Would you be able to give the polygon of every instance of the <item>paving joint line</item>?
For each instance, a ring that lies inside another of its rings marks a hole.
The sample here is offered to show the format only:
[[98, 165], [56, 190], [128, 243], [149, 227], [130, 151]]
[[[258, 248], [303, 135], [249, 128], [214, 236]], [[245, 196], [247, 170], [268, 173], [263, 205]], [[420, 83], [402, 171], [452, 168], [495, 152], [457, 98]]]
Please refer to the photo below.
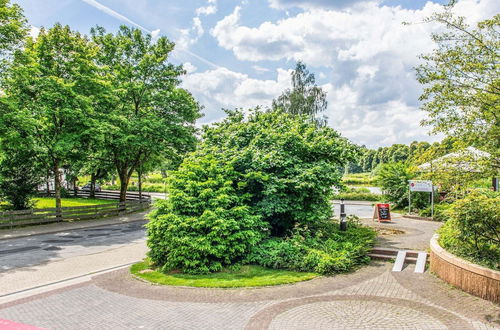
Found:
[[93, 276], [112, 271], [124, 268], [134, 264], [141, 260], [136, 261], [127, 263], [107, 268], [103, 269], [72, 277], [67, 278], [52, 282], [43, 284], [9, 293], [0, 295], [0, 299], [8, 297], [15, 295], [20, 294], [39, 289], [48, 287], [53, 285], [62, 284], [62, 283], [91, 276]]

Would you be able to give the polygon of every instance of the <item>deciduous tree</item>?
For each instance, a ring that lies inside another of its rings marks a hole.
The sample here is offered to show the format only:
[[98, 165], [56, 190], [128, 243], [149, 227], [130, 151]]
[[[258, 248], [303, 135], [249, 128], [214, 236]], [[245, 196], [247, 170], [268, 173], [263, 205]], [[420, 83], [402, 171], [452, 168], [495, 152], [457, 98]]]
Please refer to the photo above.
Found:
[[139, 30], [122, 26], [116, 34], [107, 33], [103, 28], [97, 27], [91, 31], [93, 39], [99, 48], [98, 63], [106, 69], [105, 76], [114, 95], [107, 109], [102, 109], [99, 119], [105, 133], [104, 146], [117, 171], [120, 181], [120, 199], [124, 202], [130, 178], [133, 172], [150, 159], [160, 154], [168, 157], [192, 149], [196, 141], [194, 123], [200, 116], [200, 107], [188, 91], [178, 87], [180, 83], [180, 76], [185, 73], [181, 66], [175, 66], [168, 62], [169, 56], [175, 45], [163, 36], [154, 42], [150, 35]]
[[318, 114], [325, 111], [327, 107], [326, 94], [316, 83], [314, 74], [308, 71], [305, 64], [299, 61], [297, 64], [295, 69], [292, 73], [292, 89], [285, 90], [277, 99], [273, 100], [272, 105], [273, 109], [280, 109], [284, 112], [297, 115], [307, 115], [309, 116], [320, 125], [326, 125], [326, 117], [318, 118]]
[[420, 99], [424, 101], [422, 108], [430, 117], [422, 123], [431, 126], [436, 133], [440, 132], [457, 138], [467, 143], [490, 153], [492, 161], [491, 165], [497, 172], [500, 168], [500, 33], [500, 14], [479, 23], [473, 28], [467, 25], [464, 17], [455, 17], [449, 12], [433, 14], [427, 21], [433, 21], [441, 24], [446, 28], [446, 32], [436, 33], [431, 36], [437, 47], [432, 53], [420, 56], [425, 62], [417, 68], [417, 78], [425, 87]]
[[32, 140], [35, 146], [37, 155], [47, 161], [46, 166], [52, 169], [55, 189], [56, 207], [61, 208], [61, 168], [73, 161], [85, 157], [85, 149], [93, 135], [92, 113], [95, 100], [99, 99], [100, 87], [97, 74], [98, 69], [94, 62], [97, 50], [85, 37], [76, 32], [71, 31], [69, 27], [57, 24], [49, 30], [41, 29], [37, 40], [28, 40], [23, 50], [16, 52], [13, 64], [7, 73], [5, 84], [6, 97], [2, 101], [8, 103], [9, 107], [3, 107], [2, 119], [13, 130], [19, 131], [21, 136]]

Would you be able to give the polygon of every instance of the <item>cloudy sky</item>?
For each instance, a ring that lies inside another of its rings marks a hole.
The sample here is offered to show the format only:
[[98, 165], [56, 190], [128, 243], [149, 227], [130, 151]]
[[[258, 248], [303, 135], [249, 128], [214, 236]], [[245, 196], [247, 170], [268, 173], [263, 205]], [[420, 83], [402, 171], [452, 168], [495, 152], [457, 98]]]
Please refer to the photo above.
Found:
[[[115, 31], [122, 24], [138, 27], [155, 35], [163, 35], [176, 42], [176, 49], [171, 60], [176, 63], [184, 63], [188, 73], [183, 79], [183, 84], [204, 106], [204, 115], [199, 124], [211, 123], [224, 117], [223, 108], [268, 106], [274, 98], [290, 85], [290, 74], [297, 60], [302, 60], [316, 76], [317, 82], [328, 94], [328, 110], [329, 124], [356, 143], [374, 147], [419, 140], [434, 141], [440, 138], [427, 135], [428, 129], [418, 126], [424, 114], [418, 109], [421, 88], [415, 79], [414, 67], [419, 63], [417, 55], [431, 51], [434, 46], [429, 37], [430, 33], [440, 28], [431, 24], [421, 24], [422, 19], [441, 9], [448, 0], [421, 1], [417, 0], [377, 0], [373, 1], [353, 0], [164, 0], [13, 0], [23, 7], [34, 34], [40, 26], [50, 27], [58, 21], [86, 34], [95, 25], [103, 26], [109, 31]], [[500, 12], [500, 0], [459, 0], [454, 9], [457, 14], [465, 16], [471, 24]], [[402, 22], [414, 22], [410, 25], [402, 25]]]

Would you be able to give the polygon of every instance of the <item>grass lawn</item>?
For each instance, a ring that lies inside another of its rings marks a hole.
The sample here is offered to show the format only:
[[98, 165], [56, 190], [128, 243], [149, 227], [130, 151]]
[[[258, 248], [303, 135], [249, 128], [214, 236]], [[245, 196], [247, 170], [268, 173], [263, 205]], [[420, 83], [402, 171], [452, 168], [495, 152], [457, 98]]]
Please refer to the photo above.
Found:
[[150, 269], [150, 265], [146, 260], [145, 261], [132, 265], [130, 270], [132, 274], [143, 279], [156, 284], [180, 286], [220, 288], [256, 287], [263, 286], [268, 286], [293, 283], [312, 279], [320, 275], [313, 273], [297, 272], [285, 270], [278, 270], [265, 268], [258, 266], [248, 265], [242, 266], [239, 270], [235, 271], [226, 270], [221, 272], [204, 275], [172, 274], [166, 274]]
[[[98, 199], [76, 198], [62, 198], [62, 206], [65, 207], [79, 206], [94, 205], [99, 205], [112, 203], [116, 203], [119, 201], [109, 200]], [[35, 208], [41, 209], [42, 208], [55, 208], [55, 199], [50, 197], [38, 197], [33, 199], [36, 203]]]

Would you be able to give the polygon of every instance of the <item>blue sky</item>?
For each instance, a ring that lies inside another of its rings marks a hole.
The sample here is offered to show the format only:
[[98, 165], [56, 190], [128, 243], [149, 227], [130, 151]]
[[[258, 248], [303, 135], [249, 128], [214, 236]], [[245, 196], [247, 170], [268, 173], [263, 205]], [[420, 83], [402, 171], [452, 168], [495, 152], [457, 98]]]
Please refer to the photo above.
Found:
[[[403, 20], [418, 23], [433, 12], [440, 11], [447, 0], [422, 1], [416, 0], [308, 0], [242, 0], [238, 1], [220, 0], [169, 1], [161, 0], [12, 0], [23, 6], [34, 35], [40, 26], [50, 27], [57, 22], [70, 25], [74, 29], [87, 34], [92, 26], [100, 25], [113, 32], [122, 24], [137, 26], [156, 35], [165, 35], [177, 44], [171, 60], [176, 63], [184, 63], [188, 73], [183, 79], [183, 86], [192, 92], [204, 108], [205, 115], [199, 124], [211, 123], [224, 117], [223, 108], [268, 106], [273, 98], [290, 86], [290, 71], [298, 60], [304, 61], [317, 78], [317, 82], [328, 94], [328, 110], [329, 124], [356, 143], [375, 147], [418, 140], [435, 141], [441, 137], [427, 135], [428, 128], [418, 126], [425, 113], [418, 110], [421, 88], [416, 81], [413, 68], [419, 63], [418, 55], [432, 50], [434, 46], [429, 37], [430, 33], [438, 31], [439, 27], [429, 24], [402, 25]], [[457, 14], [465, 16], [471, 24], [500, 12], [500, 0], [459, 0], [454, 9]]]

